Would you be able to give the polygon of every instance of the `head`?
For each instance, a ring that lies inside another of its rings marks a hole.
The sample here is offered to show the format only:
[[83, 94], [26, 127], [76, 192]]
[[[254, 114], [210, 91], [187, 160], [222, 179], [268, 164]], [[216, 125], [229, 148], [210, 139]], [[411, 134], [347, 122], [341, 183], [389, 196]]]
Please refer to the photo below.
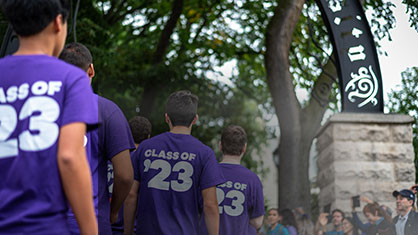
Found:
[[380, 212], [380, 209], [378, 205], [370, 203], [363, 207], [363, 213], [367, 219], [371, 224], [375, 224], [382, 216]]
[[415, 201], [415, 197], [414, 193], [410, 190], [406, 189], [404, 189], [400, 191], [395, 191], [394, 190], [393, 195], [396, 199], [396, 208], [401, 214], [404, 213], [408, 212], [413, 206]]
[[277, 208], [273, 208], [268, 211], [268, 222], [271, 226], [276, 224], [279, 223], [279, 215], [278, 210]]
[[173, 93], [168, 97], [166, 105], [166, 122], [170, 125], [170, 129], [175, 126], [180, 126], [191, 127], [191, 125], [195, 124], [197, 120], [197, 115], [198, 97], [194, 95], [189, 91], [182, 90]]
[[52, 24], [52, 31], [56, 37], [54, 38], [55, 40], [53, 55], [57, 56], [62, 49], [67, 35], [67, 20], [70, 10], [70, 5], [68, 0], [1, 0], [1, 6], [4, 14], [12, 26], [17, 35], [22, 38], [26, 38], [40, 34], [48, 28], [48, 26]]
[[94, 77], [95, 74], [93, 64], [93, 59], [91, 54], [87, 47], [80, 43], [74, 42], [73, 42], [66, 45], [59, 56], [60, 59], [81, 69], [87, 72], [91, 83], [91, 79]]
[[235, 125], [230, 125], [223, 130], [221, 137], [220, 148], [223, 154], [225, 155], [229, 155], [240, 156], [244, 154], [246, 150], [247, 142], [247, 135], [245, 131], [242, 127]]
[[151, 124], [147, 118], [140, 116], [135, 116], [129, 120], [129, 124], [135, 144], [139, 144], [144, 140], [149, 138], [151, 134], [152, 127]]
[[279, 211], [279, 220], [281, 224], [286, 226], [290, 225], [296, 228], [297, 228], [297, 226], [294, 214], [293, 213], [290, 209], [283, 209]]
[[343, 220], [345, 216], [344, 217], [344, 212], [340, 211], [342, 210], [336, 209], [334, 210], [333, 210], [331, 214], [332, 216], [332, 222], [335, 227], [340, 227], [342, 224], [342, 220]]
[[344, 234], [349, 234], [351, 231], [353, 235], [357, 235], [358, 233], [357, 229], [355, 227], [353, 219], [350, 217], [345, 217], [342, 222], [342, 226]]

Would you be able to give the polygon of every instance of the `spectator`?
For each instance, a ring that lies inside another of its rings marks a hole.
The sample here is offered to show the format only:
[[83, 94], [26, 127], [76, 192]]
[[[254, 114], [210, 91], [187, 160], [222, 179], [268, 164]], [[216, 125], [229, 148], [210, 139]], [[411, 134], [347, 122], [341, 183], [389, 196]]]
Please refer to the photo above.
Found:
[[279, 211], [279, 220], [280, 224], [284, 225], [288, 230], [290, 235], [296, 235], [298, 234], [296, 221], [293, 212], [289, 209], [283, 209]]
[[415, 195], [412, 191], [407, 189], [404, 189], [400, 191], [393, 191], [393, 195], [396, 199], [396, 209], [399, 214], [394, 218], [393, 222], [395, 225], [397, 235], [416, 235], [418, 230], [418, 217], [417, 213], [413, 210], [413, 206], [415, 201]]
[[269, 226], [267, 231], [267, 235], [289, 235], [289, 232], [287, 228], [281, 224], [279, 222], [279, 216], [278, 209], [274, 208], [268, 211], [268, 220]]
[[359, 235], [358, 230], [354, 223], [353, 224], [353, 219], [350, 217], [346, 217], [343, 219], [342, 226], [344, 234], [345, 235]]
[[318, 235], [323, 235], [321, 234], [330, 235], [343, 235], [342, 222], [345, 216], [343, 212], [338, 209], [336, 209], [331, 212], [332, 217], [332, 227], [330, 228], [326, 228], [326, 226], [328, 222], [328, 213], [321, 213], [316, 224], [315, 229], [315, 234]]
[[299, 207], [294, 210], [297, 226], [298, 224], [297, 229], [299, 235], [312, 235], [314, 232], [314, 227], [313, 223], [309, 217], [309, 215], [305, 213], [302, 207]]

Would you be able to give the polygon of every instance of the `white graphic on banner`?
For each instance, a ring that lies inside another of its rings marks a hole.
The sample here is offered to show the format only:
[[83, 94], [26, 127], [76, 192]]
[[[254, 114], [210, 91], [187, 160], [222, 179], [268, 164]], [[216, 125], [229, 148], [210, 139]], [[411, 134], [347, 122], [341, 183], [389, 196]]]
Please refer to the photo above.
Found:
[[360, 46], [350, 47], [348, 51], [348, 55], [350, 59], [351, 62], [359, 60], [365, 60], [366, 58], [366, 54], [364, 53], [364, 49], [365, 49], [362, 45], [358, 45]]
[[353, 28], [352, 33], [353, 36], [357, 38], [359, 38], [363, 33], [364, 32], [356, 28]]
[[378, 82], [374, 72], [371, 65], [369, 68], [363, 67], [359, 68], [358, 74], [351, 73], [352, 79], [346, 84], [345, 92], [352, 90], [348, 95], [348, 99], [351, 103], [356, 101], [355, 97], [362, 99], [364, 99], [364, 101], [358, 104], [359, 108], [369, 103], [370, 103], [376, 106], [378, 102], [376, 97], [378, 89]]

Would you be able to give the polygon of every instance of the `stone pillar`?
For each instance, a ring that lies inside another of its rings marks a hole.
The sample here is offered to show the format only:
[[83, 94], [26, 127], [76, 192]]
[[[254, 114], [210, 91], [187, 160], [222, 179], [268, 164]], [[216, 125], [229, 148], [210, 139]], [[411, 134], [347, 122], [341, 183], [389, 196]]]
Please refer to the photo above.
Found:
[[406, 115], [386, 114], [340, 113], [331, 117], [319, 131], [317, 144], [318, 158], [318, 173], [317, 182], [320, 189], [319, 199], [320, 213], [325, 205], [331, 204], [331, 210], [338, 208], [346, 212], [351, 212], [351, 196], [360, 195], [365, 196], [380, 203], [388, 206], [394, 211], [395, 201], [392, 195], [393, 190], [409, 188], [413, 185], [415, 179], [414, 152], [412, 141], [412, 128], [413, 118]]

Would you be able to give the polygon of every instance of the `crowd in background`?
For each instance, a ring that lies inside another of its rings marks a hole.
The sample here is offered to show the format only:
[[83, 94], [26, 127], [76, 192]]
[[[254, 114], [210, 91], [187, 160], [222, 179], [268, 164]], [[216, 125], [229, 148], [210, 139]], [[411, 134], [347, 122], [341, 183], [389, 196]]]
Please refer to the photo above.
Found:
[[[414, 235], [418, 234], [418, 213], [415, 205], [418, 186], [414, 185], [409, 189], [405, 189], [398, 191], [393, 191], [393, 196], [396, 201], [396, 208], [394, 213], [387, 205], [382, 205], [364, 196], [353, 196], [351, 199], [351, 214], [346, 213], [339, 209], [335, 209], [329, 213], [324, 212], [320, 213], [315, 223], [301, 208], [297, 208], [293, 210], [285, 209], [281, 210], [275, 209], [268, 210], [268, 218], [265, 222], [265, 226], [259, 231], [259, 235], [357, 235]], [[361, 205], [364, 205], [361, 210]]]

